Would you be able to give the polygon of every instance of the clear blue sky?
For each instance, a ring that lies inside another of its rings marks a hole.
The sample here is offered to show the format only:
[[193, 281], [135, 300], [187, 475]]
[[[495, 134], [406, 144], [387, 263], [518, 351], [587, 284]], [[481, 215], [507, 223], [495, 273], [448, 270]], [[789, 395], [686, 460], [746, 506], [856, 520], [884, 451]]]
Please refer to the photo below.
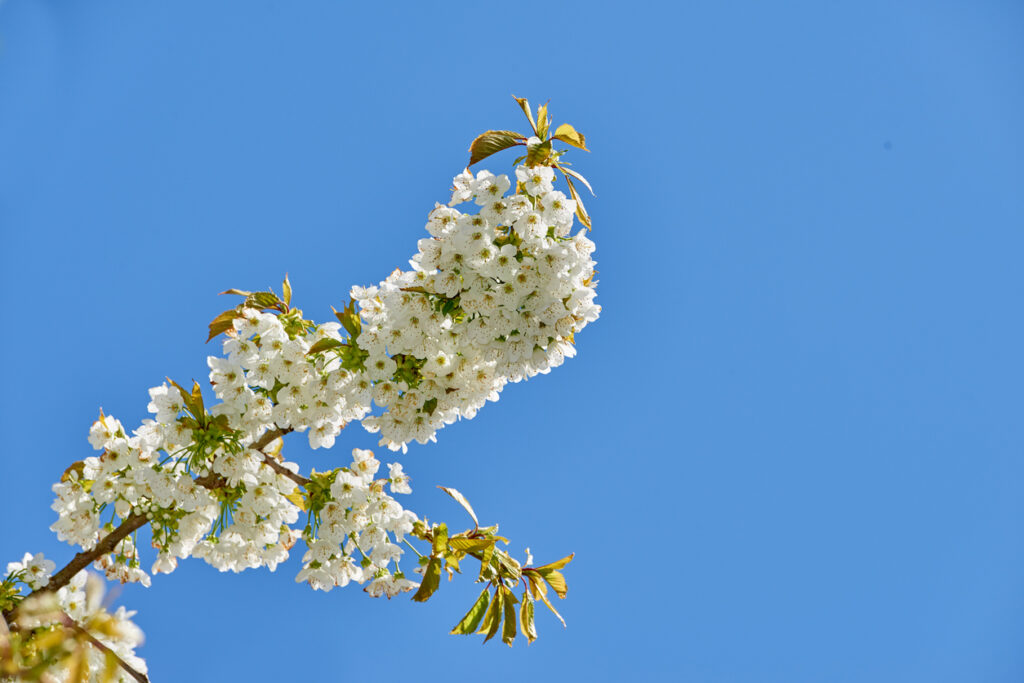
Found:
[[[433, 485], [462, 489], [483, 518], [543, 559], [574, 551], [564, 632], [551, 615], [539, 615], [540, 641], [512, 648], [446, 635], [477, 593], [468, 577], [447, 585], [427, 604], [373, 601], [356, 589], [317, 593], [293, 581], [299, 557], [274, 573], [219, 574], [199, 561], [120, 595], [149, 637], [142, 650], [156, 681], [435, 680], [451, 666], [459, 679], [718, 682], [1024, 681], [1024, 443], [1021, 350], [1024, 344], [1024, 5], [1018, 2], [556, 3], [131, 2], [7, 0], [0, 7], [0, 273], [4, 296], [0, 562], [39, 550], [62, 562], [73, 553], [51, 533], [50, 486], [69, 463], [92, 453], [84, 437], [100, 406], [132, 425], [145, 417], [146, 389], [164, 378], [205, 377], [205, 324], [229, 303], [217, 291], [276, 285], [287, 270], [306, 314], [324, 321], [353, 284], [374, 284], [413, 254], [428, 212], [466, 162], [468, 141], [487, 128], [523, 128], [510, 93], [544, 102], [587, 135], [593, 153], [572, 155], [599, 195], [591, 201], [604, 316], [578, 338], [579, 356], [555, 372], [507, 390], [500, 401], [405, 456], [417, 511], [461, 523], [460, 510]], [[331, 468], [376, 439], [353, 426], [329, 453], [288, 446], [305, 467]], [[508, 172], [512, 154], [487, 165]]]

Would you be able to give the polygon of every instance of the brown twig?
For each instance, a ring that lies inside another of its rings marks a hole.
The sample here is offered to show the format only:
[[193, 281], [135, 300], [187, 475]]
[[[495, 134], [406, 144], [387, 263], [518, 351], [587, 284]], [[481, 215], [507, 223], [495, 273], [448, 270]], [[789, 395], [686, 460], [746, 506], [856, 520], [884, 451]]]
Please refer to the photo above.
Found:
[[265, 463], [278, 474], [287, 477], [298, 485], [305, 488], [310, 483], [309, 479], [286, 468], [270, 455], [261, 450], [256, 449], [263, 457]]
[[96, 638], [72, 619], [65, 613], [62, 613], [63, 620], [65, 627], [69, 628], [83, 635], [94, 646], [103, 652], [108, 653], [114, 657], [120, 667], [140, 683], [150, 683], [150, 681], [144, 673], [138, 671], [124, 661], [111, 649]]

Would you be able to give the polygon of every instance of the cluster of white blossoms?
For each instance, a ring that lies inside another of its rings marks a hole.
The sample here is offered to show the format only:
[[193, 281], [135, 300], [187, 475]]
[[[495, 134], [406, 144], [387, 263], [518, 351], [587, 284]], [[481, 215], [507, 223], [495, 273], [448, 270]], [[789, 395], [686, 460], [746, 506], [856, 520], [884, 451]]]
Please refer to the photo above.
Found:
[[54, 562], [45, 558], [44, 553], [25, 553], [21, 562], [9, 562], [6, 568], [7, 576], [14, 580], [23, 582], [32, 590], [36, 590], [46, 586], [56, 566]]
[[[507, 382], [515, 382], [549, 370], [575, 354], [574, 335], [598, 317], [601, 308], [594, 303], [594, 244], [582, 230], [570, 237], [576, 203], [552, 187], [552, 168], [519, 166], [516, 173], [522, 193], [506, 195], [512, 184], [507, 176], [480, 171], [475, 177], [467, 171], [455, 178], [452, 201], [431, 211], [426, 228], [432, 237], [421, 240], [410, 271], [397, 270], [376, 287], [352, 289], [366, 324], [359, 337], [359, 346], [370, 354], [365, 362], [373, 387], [373, 399], [385, 412], [363, 419], [364, 428], [381, 433], [380, 444], [396, 450], [413, 440], [422, 443], [433, 439], [437, 430], [459, 418], [472, 418], [487, 400], [494, 401]], [[417, 364], [416, 386], [393, 379], [396, 357]], [[463, 212], [453, 207], [472, 199], [480, 211]]]
[[[110, 579], [151, 584], [131, 534], [119, 534], [101, 543], [120, 524], [151, 525], [156, 556], [150, 572], [171, 573], [181, 558], [198, 557], [224, 572], [265, 566], [273, 571], [300, 538], [308, 546], [297, 578], [322, 591], [356, 582], [373, 596], [389, 596], [418, 587], [401, 572], [402, 544], [418, 519], [389, 495], [412, 492], [400, 463], [389, 464], [387, 477], [377, 478], [380, 463], [369, 450], [354, 449], [352, 465], [303, 477], [297, 464], [280, 458], [281, 436], [306, 430], [311, 448], [331, 447], [344, 425], [357, 420], [391, 450], [406, 450], [408, 443], [434, 441], [437, 430], [461, 418], [472, 418], [487, 401], [495, 401], [506, 384], [547, 372], [575, 354], [574, 336], [601, 312], [595, 303], [593, 245], [583, 230], [572, 234], [576, 202], [553, 188], [553, 168], [518, 166], [515, 185], [506, 175], [466, 171], [456, 177], [451, 202], [434, 206], [409, 270], [396, 270], [376, 286], [354, 288], [341, 323], [312, 324], [270, 293], [280, 315], [257, 296], [231, 312], [222, 356], [208, 357], [210, 383], [219, 402], [206, 408], [197, 386], [190, 394], [173, 382], [149, 389], [151, 417], [130, 434], [117, 419], [101, 414], [90, 430], [89, 441], [101, 454], [73, 464], [53, 488], [58, 519], [51, 527], [61, 539], [89, 550], [100, 546], [94, 565]], [[33, 591], [45, 587], [54, 563], [28, 555], [11, 567]], [[84, 571], [57, 593], [70, 615], [87, 608], [83, 593]], [[126, 660], [144, 667], [131, 650], [142, 635], [126, 626], [126, 637], [106, 644]], [[455, 208], [472, 200], [477, 211]]]
[[[353, 581], [360, 583], [370, 580], [367, 592], [376, 597], [382, 595], [392, 596], [420, 585], [405, 578], [397, 567], [403, 551], [400, 545], [417, 520], [416, 514], [402, 508], [384, 489], [388, 484], [392, 493], [411, 493], [408, 476], [404, 474], [400, 464], [389, 464], [389, 478], [374, 479], [380, 464], [369, 450], [354, 449], [352, 466], [334, 472], [325, 483], [329, 483], [329, 493], [325, 492], [316, 527], [304, 536], [309, 549], [303, 558], [304, 566], [295, 580], [306, 581], [314, 588], [328, 591], [337, 586], [344, 586]], [[389, 564], [395, 562], [396, 571], [392, 574]]]

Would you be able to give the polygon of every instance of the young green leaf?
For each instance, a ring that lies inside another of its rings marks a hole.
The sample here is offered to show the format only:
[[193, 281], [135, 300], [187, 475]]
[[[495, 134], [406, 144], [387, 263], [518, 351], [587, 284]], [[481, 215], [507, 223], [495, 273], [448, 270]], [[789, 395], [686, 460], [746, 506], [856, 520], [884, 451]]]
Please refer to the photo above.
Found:
[[502, 639], [507, 645], [512, 646], [516, 636], [516, 620], [515, 604], [517, 601], [511, 590], [504, 586], [500, 586], [499, 591], [501, 592], [504, 612], [504, 625], [502, 631]]
[[586, 211], [581, 198], [570, 178], [566, 178], [567, 183], [572, 197], [576, 202], [576, 214], [582, 224], [590, 230], [592, 226], [590, 218]]
[[538, 128], [533, 116], [533, 114], [529, 103], [526, 98], [518, 98], [513, 95], [513, 96], [528, 119], [535, 134], [539, 137]]
[[306, 355], [311, 355], [330, 349], [345, 347], [348, 345], [341, 341], [333, 338], [323, 338], [318, 340], [312, 345]]
[[482, 549], [481, 566], [480, 573], [477, 581], [484, 581], [487, 575], [491, 571], [491, 562], [495, 549], [495, 545], [493, 542]]
[[[596, 196], [589, 182], [580, 174], [564, 165], [560, 165], [559, 168], [565, 175], [571, 176], [582, 182], [586, 186], [593, 196]], [[567, 183], [569, 180], [567, 177]]]
[[485, 643], [497, 634], [501, 624], [503, 600], [504, 596], [500, 586], [496, 591], [478, 632], [487, 634], [483, 642]]
[[78, 479], [82, 479], [85, 465], [84, 461], [77, 461], [68, 467], [67, 467], [60, 478], [60, 482], [69, 482], [72, 478], [72, 473], [76, 473]]
[[517, 132], [490, 130], [478, 136], [470, 145], [470, 159], [468, 167], [495, 153], [523, 143], [526, 138]]
[[533, 568], [540, 573], [544, 570], [558, 570], [563, 568], [574, 559], [574, 553], [557, 561], [536, 567]]
[[546, 162], [552, 151], [552, 146], [551, 139], [547, 141], [529, 146], [528, 149], [525, 162], [527, 166], [534, 166]]
[[569, 124], [563, 123], [557, 127], [553, 137], [558, 140], [588, 152], [589, 151], [585, 145], [585, 137]]
[[446, 551], [448, 539], [448, 531], [447, 527], [443, 522], [434, 528], [433, 533], [433, 538], [432, 547], [434, 555], [440, 555]]
[[479, 528], [479, 524], [478, 519], [473, 509], [466, 498], [458, 491], [456, 489], [442, 486], [438, 486], [438, 488], [445, 492], [455, 500], [466, 510], [473, 520], [476, 528]]
[[551, 122], [549, 116], [547, 103], [538, 106], [537, 124], [537, 128], [536, 130], [537, 136], [543, 139], [547, 137], [549, 128]]
[[332, 310], [339, 321], [352, 338], [357, 337], [361, 331], [361, 320], [359, 315], [355, 310], [355, 301], [352, 298], [342, 311], [338, 311], [332, 307]]
[[[542, 592], [535, 591], [534, 592], [539, 596], [541, 600], [548, 608], [559, 620], [562, 623], [563, 627], [566, 627], [566, 623], [562, 616], [558, 612], [553, 606], [546, 595], [546, 591]], [[532, 584], [536, 588], [537, 583]]]
[[556, 593], [560, 599], [565, 599], [567, 592], [567, 585], [563, 575], [559, 571], [552, 569], [538, 569], [537, 571]]
[[292, 295], [292, 291], [290, 283], [288, 277], [287, 272], [282, 285], [283, 294], [284, 298], [284, 303], [288, 306], [290, 306]]
[[520, 608], [520, 627], [523, 634], [527, 639], [529, 644], [535, 641], [537, 637], [534, 618], [534, 605], [533, 601], [529, 599], [527, 593], [524, 592]]
[[307, 508], [305, 499], [300, 491], [297, 489], [284, 496], [301, 510], [306, 511]]
[[412, 599], [419, 602], [424, 602], [428, 600], [432, 594], [436, 591], [440, 584], [441, 558], [435, 556], [429, 562], [420, 587]]
[[489, 588], [485, 588], [471, 608], [459, 623], [451, 630], [450, 634], [462, 634], [466, 635], [474, 633], [480, 624], [487, 610], [489, 602]]
[[283, 309], [283, 304], [277, 295], [272, 292], [257, 292], [249, 296], [247, 303], [255, 304], [255, 308], [268, 309], [275, 308], [279, 310]]
[[449, 540], [449, 544], [453, 549], [465, 552], [482, 552], [488, 548], [493, 548], [495, 540], [486, 539], [459, 537], [454, 537]]
[[220, 334], [225, 332], [233, 328], [233, 321], [243, 316], [236, 308], [223, 312], [214, 318], [209, 324], [209, 334], [207, 343]]

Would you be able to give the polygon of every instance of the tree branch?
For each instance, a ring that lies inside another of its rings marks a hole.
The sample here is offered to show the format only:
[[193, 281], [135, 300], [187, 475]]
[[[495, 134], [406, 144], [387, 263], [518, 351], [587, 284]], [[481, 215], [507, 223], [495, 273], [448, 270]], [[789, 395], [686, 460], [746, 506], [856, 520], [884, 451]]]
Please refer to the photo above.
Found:
[[[126, 537], [146, 524], [148, 520], [145, 514], [134, 513], [122, 521], [120, 525], [102, 539], [91, 549], [76, 554], [68, 564], [50, 578], [48, 585], [31, 592], [27, 597], [45, 592], [54, 592], [67, 585], [77, 573], [102, 556], [113, 551], [116, 546]], [[268, 459], [270, 458], [261, 450], [276, 439], [293, 431], [289, 428], [268, 431], [247, 448], [260, 452]], [[212, 487], [221, 477], [212, 473], [196, 479], [196, 483], [208, 488]], [[9, 617], [15, 608], [11, 608], [3, 613], [4, 618]]]
[[286, 468], [270, 455], [261, 450], [256, 450], [263, 456], [264, 462], [267, 465], [277, 473], [288, 478], [303, 488], [307, 487], [310, 482], [309, 479]]
[[146, 675], [138, 671], [124, 661], [110, 648], [96, 638], [72, 619], [66, 613], [62, 613], [63, 620], [65, 627], [69, 628], [82, 635], [95, 647], [105, 653], [108, 653], [114, 657], [120, 667], [140, 683], [151, 683]]

